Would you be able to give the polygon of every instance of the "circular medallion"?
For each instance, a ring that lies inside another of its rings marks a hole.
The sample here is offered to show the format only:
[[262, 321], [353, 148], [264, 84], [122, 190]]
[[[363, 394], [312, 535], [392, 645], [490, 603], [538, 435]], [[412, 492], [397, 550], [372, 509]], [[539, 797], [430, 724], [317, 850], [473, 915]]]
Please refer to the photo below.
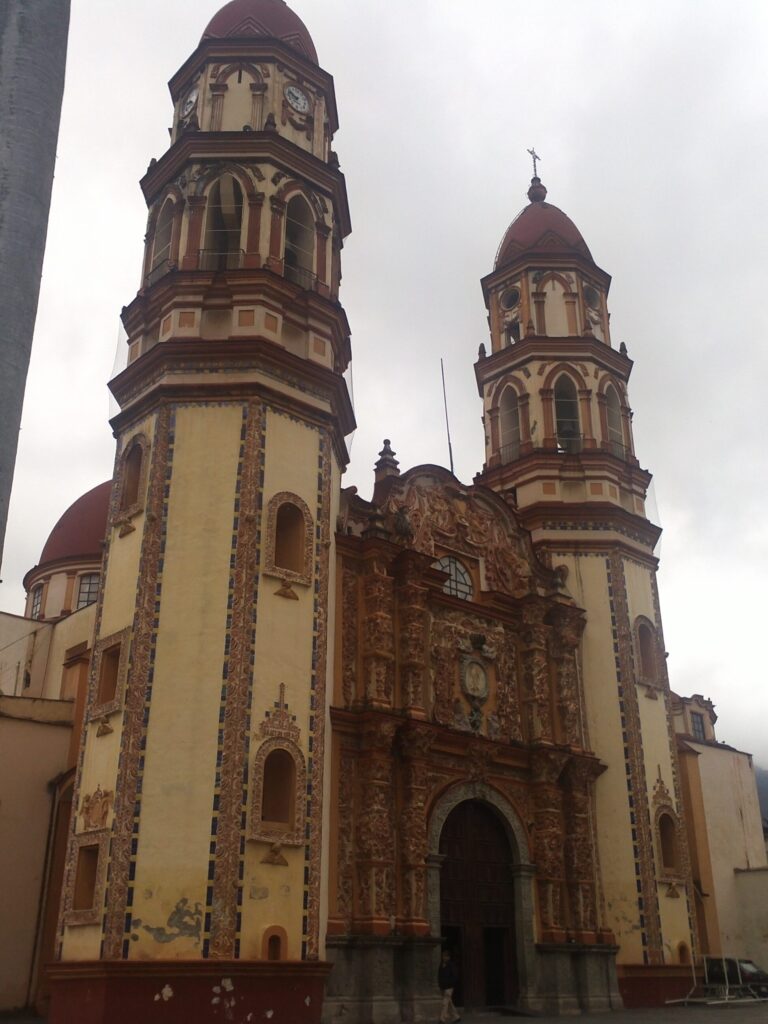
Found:
[[464, 688], [466, 693], [470, 696], [481, 700], [488, 696], [488, 682], [486, 670], [480, 662], [475, 660], [470, 660], [465, 663], [464, 670]]
[[284, 94], [287, 101], [292, 108], [298, 113], [305, 114], [309, 111], [310, 107], [309, 100], [306, 94], [296, 85], [292, 84], [285, 87]]

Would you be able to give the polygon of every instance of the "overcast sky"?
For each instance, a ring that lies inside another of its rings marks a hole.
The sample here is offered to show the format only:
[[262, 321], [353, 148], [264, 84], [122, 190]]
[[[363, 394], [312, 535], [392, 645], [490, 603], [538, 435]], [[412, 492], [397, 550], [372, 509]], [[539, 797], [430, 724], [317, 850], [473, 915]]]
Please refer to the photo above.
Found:
[[[768, 4], [758, 2], [554, 0], [538, 5], [509, 0], [297, 0], [293, 5], [313, 35], [322, 66], [335, 76], [341, 127], [335, 142], [347, 180], [354, 231], [343, 251], [342, 297], [352, 328], [355, 403], [358, 423], [346, 482], [370, 495], [373, 465], [383, 437], [390, 437], [403, 469], [422, 462], [447, 462], [438, 359], [444, 357], [457, 476], [469, 483], [483, 461], [482, 429], [473, 369], [479, 343], [489, 340], [479, 279], [490, 270], [503, 232], [524, 204], [531, 171], [526, 148], [536, 146], [549, 200], [575, 220], [599, 265], [614, 277], [609, 300], [614, 345], [624, 341], [636, 365], [630, 384], [637, 455], [652, 473], [661, 526], [661, 600], [671, 684], [678, 693], [702, 692], [718, 705], [718, 737], [768, 760], [768, 691], [763, 643], [768, 545], [765, 422], [768, 265], [766, 170], [768, 163]], [[107, 382], [115, 366], [120, 310], [138, 289], [146, 211], [138, 183], [150, 160], [166, 150], [172, 108], [165, 83], [192, 51], [217, 5], [206, 0], [73, 0], [67, 78], [45, 264], [4, 558], [0, 608], [22, 610], [21, 576], [36, 562], [51, 527], [75, 497], [111, 475], [113, 455]]]

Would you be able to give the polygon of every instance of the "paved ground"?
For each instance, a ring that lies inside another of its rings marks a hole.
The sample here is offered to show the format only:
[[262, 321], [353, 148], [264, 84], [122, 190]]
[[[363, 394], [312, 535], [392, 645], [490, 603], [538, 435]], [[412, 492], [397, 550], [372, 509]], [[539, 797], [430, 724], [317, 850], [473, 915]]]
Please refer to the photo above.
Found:
[[[676, 1006], [664, 1008], [619, 1011], [603, 1014], [591, 1014], [578, 1017], [579, 1021], [600, 1021], [604, 1024], [743, 1024], [768, 1024], [768, 1003], [756, 1003], [752, 1005], [732, 1005], [724, 1007], [712, 1007], [706, 1006], [684, 1007]], [[534, 1020], [542, 1024], [565, 1024], [574, 1018], [550, 1016], [532, 1018], [484, 1013], [468, 1013], [462, 1017], [463, 1024], [506, 1024], [515, 1021]]]
[[[732, 1005], [725, 1007], [673, 1007], [654, 1009], [617, 1011], [605, 1014], [591, 1014], [576, 1018], [550, 1016], [538, 1017], [527, 1017], [484, 1012], [468, 1013], [462, 1017], [463, 1024], [511, 1024], [515, 1021], [535, 1020], [541, 1024], [566, 1024], [570, 1020], [602, 1022], [600, 1024], [768, 1024], [768, 1003], [758, 1003], [754, 1005]], [[7, 1017], [0, 1015], [0, 1024], [46, 1024], [41, 1019], [28, 1017]]]

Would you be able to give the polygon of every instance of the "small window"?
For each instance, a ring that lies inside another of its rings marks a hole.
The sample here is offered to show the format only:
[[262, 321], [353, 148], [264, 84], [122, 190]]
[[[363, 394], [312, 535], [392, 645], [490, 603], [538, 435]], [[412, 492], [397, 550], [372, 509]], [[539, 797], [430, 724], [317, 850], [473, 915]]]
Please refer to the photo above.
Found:
[[175, 206], [172, 200], [168, 199], [163, 206], [156, 224], [153, 246], [153, 254], [151, 267], [152, 271], [161, 263], [170, 259]]
[[606, 401], [607, 423], [609, 447], [615, 455], [621, 457], [625, 453], [621, 408], [618, 396], [615, 389], [609, 385], [606, 392]]
[[140, 483], [142, 473], [143, 453], [142, 446], [137, 442], [133, 442], [130, 447], [124, 459], [122, 492], [120, 505], [121, 511], [129, 510], [138, 504]]
[[566, 453], [572, 453], [581, 451], [581, 438], [577, 391], [574, 383], [570, 377], [564, 374], [557, 379], [554, 391], [557, 441], [559, 450]]
[[121, 644], [119, 643], [105, 649], [101, 655], [98, 688], [97, 703], [102, 706], [116, 700], [120, 666]]
[[30, 614], [31, 618], [35, 619], [39, 619], [41, 616], [43, 585], [41, 584], [34, 588], [32, 595], [32, 600]]
[[670, 814], [662, 813], [658, 820], [658, 829], [662, 866], [665, 872], [676, 872], [678, 866], [676, 826]]
[[230, 175], [226, 175], [214, 184], [208, 196], [204, 250], [201, 254], [201, 269], [210, 270], [236, 269], [240, 266], [242, 221], [243, 217], [243, 195], [239, 183]]
[[315, 236], [314, 220], [309, 206], [302, 196], [296, 195], [289, 201], [286, 211], [285, 245], [284, 258], [285, 276], [290, 280], [304, 287], [309, 287], [313, 279]]
[[273, 961], [278, 961], [282, 959], [282, 944], [281, 937], [276, 934], [272, 934], [268, 940], [267, 959]]
[[690, 964], [690, 950], [688, 946], [685, 942], [680, 942], [678, 945], [678, 960], [681, 965], [686, 965]]
[[97, 600], [100, 576], [97, 572], [92, 574], [86, 574], [80, 577], [79, 584], [77, 604], [77, 610], [94, 603]]
[[304, 571], [305, 537], [305, 520], [302, 511], [294, 504], [290, 502], [285, 502], [279, 506], [277, 511], [275, 533], [275, 566], [299, 574]]
[[99, 846], [96, 844], [79, 846], [72, 904], [73, 911], [85, 911], [94, 909], [94, 905], [98, 872]]
[[693, 738], [703, 742], [706, 737], [705, 732], [704, 717], [702, 713], [692, 712], [690, 713], [692, 733]]
[[462, 564], [455, 558], [451, 556], [444, 556], [434, 563], [433, 566], [448, 574], [448, 578], [443, 586], [443, 592], [452, 596], [465, 600], [470, 600], [473, 596], [473, 588], [470, 574]]
[[518, 399], [516, 394], [511, 387], [507, 387], [502, 395], [499, 407], [499, 424], [502, 462], [505, 464], [519, 457], [520, 447], [520, 423]]
[[655, 638], [651, 627], [642, 622], [638, 627], [638, 638], [640, 667], [641, 679], [648, 681], [656, 680]]
[[292, 825], [294, 817], [294, 806], [296, 783], [296, 767], [295, 762], [289, 751], [279, 748], [272, 751], [264, 761], [261, 819], [264, 822]]

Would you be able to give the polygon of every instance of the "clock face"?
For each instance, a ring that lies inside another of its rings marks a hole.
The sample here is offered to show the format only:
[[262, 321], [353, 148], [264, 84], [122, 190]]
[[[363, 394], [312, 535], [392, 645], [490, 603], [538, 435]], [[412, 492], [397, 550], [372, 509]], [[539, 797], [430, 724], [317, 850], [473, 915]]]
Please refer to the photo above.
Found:
[[288, 85], [284, 91], [285, 97], [291, 107], [299, 113], [304, 114], [308, 112], [310, 107], [309, 100], [307, 96], [302, 89], [295, 85]]
[[196, 85], [190, 92], [184, 102], [182, 107], [181, 116], [185, 118], [189, 116], [196, 106], [199, 93], [198, 87]]

